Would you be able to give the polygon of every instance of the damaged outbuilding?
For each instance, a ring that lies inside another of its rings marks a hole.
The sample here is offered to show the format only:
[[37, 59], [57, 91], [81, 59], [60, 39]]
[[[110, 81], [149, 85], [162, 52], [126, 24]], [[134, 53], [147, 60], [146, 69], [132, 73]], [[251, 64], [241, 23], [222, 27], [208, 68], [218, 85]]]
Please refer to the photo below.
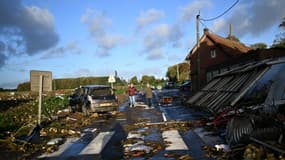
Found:
[[265, 60], [261, 62], [256, 62], [247, 64], [232, 70], [224, 73], [217, 76], [211, 81], [201, 90], [186, 102], [192, 106], [205, 108], [214, 114], [219, 113], [227, 109], [241, 108], [245, 107], [240, 104], [254, 104], [273, 105], [277, 105], [284, 104], [285, 96], [284, 87], [285, 89], [285, 58], [275, 60]]
[[[231, 145], [242, 143], [248, 143], [249, 141], [257, 143], [261, 142], [263, 143], [269, 140], [274, 142], [279, 145], [284, 146], [283, 140], [285, 116], [284, 117], [285, 91], [285, 58], [280, 58], [278, 59], [269, 59], [257, 62], [252, 62], [236, 68], [219, 75], [210, 81], [207, 85], [188, 100], [187, 103], [192, 107], [194, 107], [207, 110], [215, 116], [214, 125], [226, 128], [226, 140]], [[281, 151], [277, 148], [277, 152]]]

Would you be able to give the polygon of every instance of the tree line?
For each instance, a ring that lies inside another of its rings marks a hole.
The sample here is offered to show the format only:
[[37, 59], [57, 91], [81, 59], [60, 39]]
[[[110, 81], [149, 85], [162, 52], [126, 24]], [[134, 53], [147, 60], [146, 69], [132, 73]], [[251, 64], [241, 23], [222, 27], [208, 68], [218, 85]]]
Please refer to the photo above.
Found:
[[[107, 76], [105, 77], [86, 77], [74, 78], [70, 78], [56, 79], [52, 80], [52, 86], [53, 90], [64, 89], [72, 89], [85, 85], [95, 84], [104, 85], [109, 85], [108, 81], [108, 77]], [[30, 82], [26, 82], [19, 84], [17, 87], [17, 91], [30, 91], [30, 86], [31, 86]], [[120, 79], [121, 78], [116, 77], [116, 84], [120, 85], [126, 83], [125, 81]]]
[[[71, 78], [53, 79], [52, 82], [52, 88], [53, 90], [66, 89], [73, 89], [81, 86], [88, 85], [96, 84], [101, 85], [110, 85], [110, 83], [108, 83], [108, 79], [107, 75], [102, 77], [89, 77]], [[134, 76], [128, 80], [128, 81], [118, 77], [116, 77], [116, 81], [114, 84], [117, 86], [125, 86], [129, 83], [132, 83], [136, 85], [143, 84], [145, 84], [144, 85], [148, 83], [155, 86], [164, 84], [166, 80], [162, 78], [163, 79], [156, 79], [155, 76], [143, 75], [140, 80], [137, 76]], [[19, 91], [30, 91], [31, 86], [30, 82], [25, 82], [18, 85], [16, 90]]]

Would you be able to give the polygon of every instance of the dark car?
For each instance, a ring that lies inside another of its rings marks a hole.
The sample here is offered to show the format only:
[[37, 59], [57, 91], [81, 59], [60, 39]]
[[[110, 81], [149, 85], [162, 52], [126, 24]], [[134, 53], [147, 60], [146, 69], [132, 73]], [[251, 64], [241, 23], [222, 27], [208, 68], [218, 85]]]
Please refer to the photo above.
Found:
[[175, 82], [168, 81], [167, 83], [166, 81], [164, 88], [167, 89], [172, 89], [176, 87], [176, 86]]
[[89, 113], [96, 112], [107, 112], [116, 111], [118, 108], [118, 102], [113, 90], [110, 86], [104, 85], [86, 85], [75, 91], [74, 95], [70, 97], [70, 101], [71, 109], [75, 109], [72, 111], [82, 111], [85, 115], [89, 115]]
[[181, 85], [179, 88], [180, 91], [191, 91], [192, 87], [192, 85], [191, 81], [186, 81], [182, 84]]
[[191, 95], [192, 85], [191, 81], [185, 81], [179, 88], [180, 95], [182, 99], [182, 103], [184, 103], [188, 100]]
[[81, 111], [82, 111], [81, 108], [82, 104], [83, 100], [82, 102], [83, 95], [82, 97], [83, 93], [83, 88], [76, 88], [70, 96], [69, 99], [69, 108], [70, 112]]

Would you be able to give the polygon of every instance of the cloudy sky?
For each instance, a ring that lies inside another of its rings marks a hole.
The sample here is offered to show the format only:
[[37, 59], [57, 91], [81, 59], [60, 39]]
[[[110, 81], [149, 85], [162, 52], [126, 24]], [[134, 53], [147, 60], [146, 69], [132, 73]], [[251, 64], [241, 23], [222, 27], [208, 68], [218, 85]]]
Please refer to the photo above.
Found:
[[[238, 0], [228, 0], [222, 2], [218, 0], [92, 0], [0, 0], [0, 88], [15, 88], [18, 84], [29, 80], [31, 70], [39, 70], [52, 71], [54, 78], [67, 78], [85, 76], [104, 76], [113, 75], [116, 69], [119, 76], [125, 79], [135, 76], [139, 78], [143, 75], [153, 75], [159, 78], [165, 77], [167, 67], [183, 61], [187, 54], [188, 50], [194, 46], [196, 38], [195, 23], [195, 18], [199, 11], [202, 19], [210, 19], [218, 16]], [[201, 30], [206, 27], [212, 32], [225, 38], [228, 34], [228, 25], [232, 23], [233, 33], [246, 45], [263, 42], [270, 46], [280, 30], [278, 26], [285, 16], [285, 0], [239, 0], [236, 6], [219, 18], [212, 21], [202, 21]]]

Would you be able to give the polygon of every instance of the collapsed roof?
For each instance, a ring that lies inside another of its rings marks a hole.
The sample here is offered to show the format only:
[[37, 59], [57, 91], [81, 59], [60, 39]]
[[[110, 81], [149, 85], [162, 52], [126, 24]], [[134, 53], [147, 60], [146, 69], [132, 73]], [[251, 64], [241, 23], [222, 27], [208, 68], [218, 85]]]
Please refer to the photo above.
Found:
[[237, 68], [221, 74], [216, 77], [212, 80], [201, 90], [189, 99], [187, 103], [191, 105], [205, 108], [211, 112], [215, 114], [220, 112], [228, 108], [235, 107], [242, 100], [240, 99], [246, 100], [252, 98], [258, 98], [255, 96], [259, 95], [259, 98], [263, 98], [263, 103], [269, 105], [273, 105], [284, 104], [285, 96], [285, 58], [278, 59], [270, 59], [259, 62], [254, 62], [246, 64]]

